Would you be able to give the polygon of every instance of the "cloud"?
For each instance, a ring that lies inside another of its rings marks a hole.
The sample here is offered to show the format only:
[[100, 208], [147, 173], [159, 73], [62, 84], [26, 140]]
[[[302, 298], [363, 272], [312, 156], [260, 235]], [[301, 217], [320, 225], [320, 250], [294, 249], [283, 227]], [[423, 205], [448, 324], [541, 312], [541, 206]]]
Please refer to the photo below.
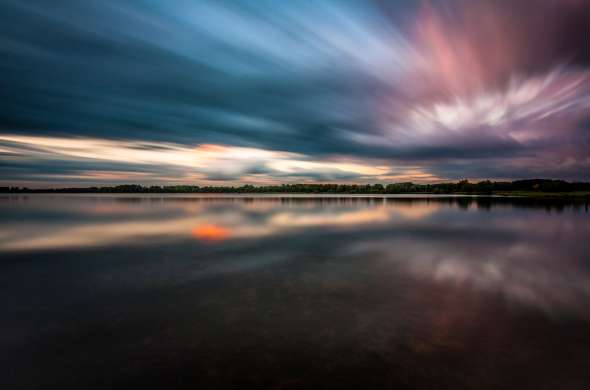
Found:
[[[590, 106], [590, 49], [585, 41], [590, 23], [590, 9], [586, 1], [538, 1], [532, 14], [530, 2], [454, 1], [420, 2], [294, 2], [286, 5], [275, 2], [238, 3], [209, 1], [165, 3], [67, 0], [51, 8], [42, 3], [7, 0], [0, 5], [5, 20], [0, 26], [2, 40], [0, 134], [56, 138], [80, 138], [120, 142], [123, 148], [191, 148], [195, 145], [212, 144], [297, 154], [314, 161], [360, 160], [406, 169], [416, 166], [438, 178], [505, 178], [541, 175], [587, 180]], [[307, 180], [365, 180], [376, 175], [349, 174], [338, 167], [326, 166], [320, 173], [290, 172]], [[237, 170], [202, 171], [201, 179], [230, 180], [268, 168], [252, 163]], [[193, 162], [182, 150], [172, 149], [166, 160], [187, 158], [190, 163], [174, 164], [173, 177], [188, 176]], [[2, 150], [2, 169], [18, 182], [25, 182], [11, 158]], [[89, 169], [107, 171], [112, 161], [96, 158]], [[23, 165], [46, 169], [35, 151]], [[68, 161], [90, 164], [84, 156], [69, 156]], [[281, 172], [263, 173], [280, 178]]]
[[[127, 182], [136, 180], [145, 183], [156, 183], [160, 181], [208, 183], [217, 184], [221, 181], [228, 182], [240, 182], [271, 183], [301, 181], [371, 181], [387, 179], [394, 169], [389, 166], [375, 165], [375, 161], [340, 161], [333, 159], [319, 159], [296, 153], [255, 148], [208, 144], [203, 144], [192, 147], [179, 144], [139, 141], [126, 141], [91, 138], [75, 138], [10, 135], [0, 135], [2, 182], [7, 184], [18, 178], [39, 184], [49, 184], [53, 181], [66, 182]], [[413, 168], [407, 177], [422, 181], [432, 177]]]

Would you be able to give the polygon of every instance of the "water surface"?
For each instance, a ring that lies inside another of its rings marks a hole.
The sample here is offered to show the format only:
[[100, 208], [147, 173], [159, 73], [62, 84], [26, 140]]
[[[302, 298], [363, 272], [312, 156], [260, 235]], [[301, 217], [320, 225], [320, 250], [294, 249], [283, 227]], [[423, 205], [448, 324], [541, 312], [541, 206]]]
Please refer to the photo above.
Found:
[[167, 388], [320, 388], [581, 389], [590, 387], [590, 216], [586, 205], [484, 197], [280, 196], [148, 195], [35, 195], [0, 196], [0, 365], [0, 387], [8, 389]]

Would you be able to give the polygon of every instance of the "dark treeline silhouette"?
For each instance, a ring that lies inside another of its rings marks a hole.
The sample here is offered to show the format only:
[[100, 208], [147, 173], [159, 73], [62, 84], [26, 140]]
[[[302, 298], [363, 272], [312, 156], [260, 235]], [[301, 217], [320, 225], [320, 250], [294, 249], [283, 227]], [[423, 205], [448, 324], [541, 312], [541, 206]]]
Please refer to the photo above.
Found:
[[184, 185], [162, 186], [146, 186], [131, 184], [103, 187], [40, 189], [31, 189], [24, 187], [0, 187], [0, 193], [293, 193], [316, 194], [400, 194], [409, 193], [454, 194], [485, 194], [515, 192], [563, 193], [581, 191], [590, 191], [590, 183], [584, 182], [567, 182], [562, 180], [530, 179], [510, 182], [495, 182], [487, 180], [474, 183], [464, 180], [455, 183], [417, 184], [411, 182], [387, 184], [368, 184], [364, 185], [348, 184], [289, 184], [262, 186], [245, 185], [241, 186], [200, 186]]

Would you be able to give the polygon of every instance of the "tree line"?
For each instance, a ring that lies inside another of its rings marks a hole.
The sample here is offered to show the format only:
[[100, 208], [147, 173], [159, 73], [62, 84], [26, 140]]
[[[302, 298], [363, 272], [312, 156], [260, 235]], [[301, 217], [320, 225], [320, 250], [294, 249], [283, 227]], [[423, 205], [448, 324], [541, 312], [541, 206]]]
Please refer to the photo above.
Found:
[[80, 187], [45, 189], [32, 189], [24, 187], [0, 187], [0, 193], [294, 193], [317, 194], [393, 194], [416, 193], [447, 194], [461, 193], [474, 194], [490, 194], [496, 192], [563, 192], [590, 191], [590, 183], [584, 182], [569, 182], [562, 180], [534, 179], [511, 181], [492, 181], [488, 180], [471, 183], [467, 180], [462, 180], [454, 183], [418, 184], [410, 182], [383, 184], [289, 184], [258, 186], [249, 185], [235, 186], [203, 186], [183, 185], [161, 186], [144, 186], [136, 184], [129, 184], [101, 187]]

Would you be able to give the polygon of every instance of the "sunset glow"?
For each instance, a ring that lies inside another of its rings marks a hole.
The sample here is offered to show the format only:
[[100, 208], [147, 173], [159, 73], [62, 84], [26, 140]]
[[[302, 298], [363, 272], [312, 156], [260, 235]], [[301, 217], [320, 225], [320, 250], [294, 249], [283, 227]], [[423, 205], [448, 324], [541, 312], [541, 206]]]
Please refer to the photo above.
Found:
[[0, 389], [119, 390], [136, 389], [368, 389], [465, 390], [590, 389], [590, 0], [0, 0], [0, 350], [3, 356]]

